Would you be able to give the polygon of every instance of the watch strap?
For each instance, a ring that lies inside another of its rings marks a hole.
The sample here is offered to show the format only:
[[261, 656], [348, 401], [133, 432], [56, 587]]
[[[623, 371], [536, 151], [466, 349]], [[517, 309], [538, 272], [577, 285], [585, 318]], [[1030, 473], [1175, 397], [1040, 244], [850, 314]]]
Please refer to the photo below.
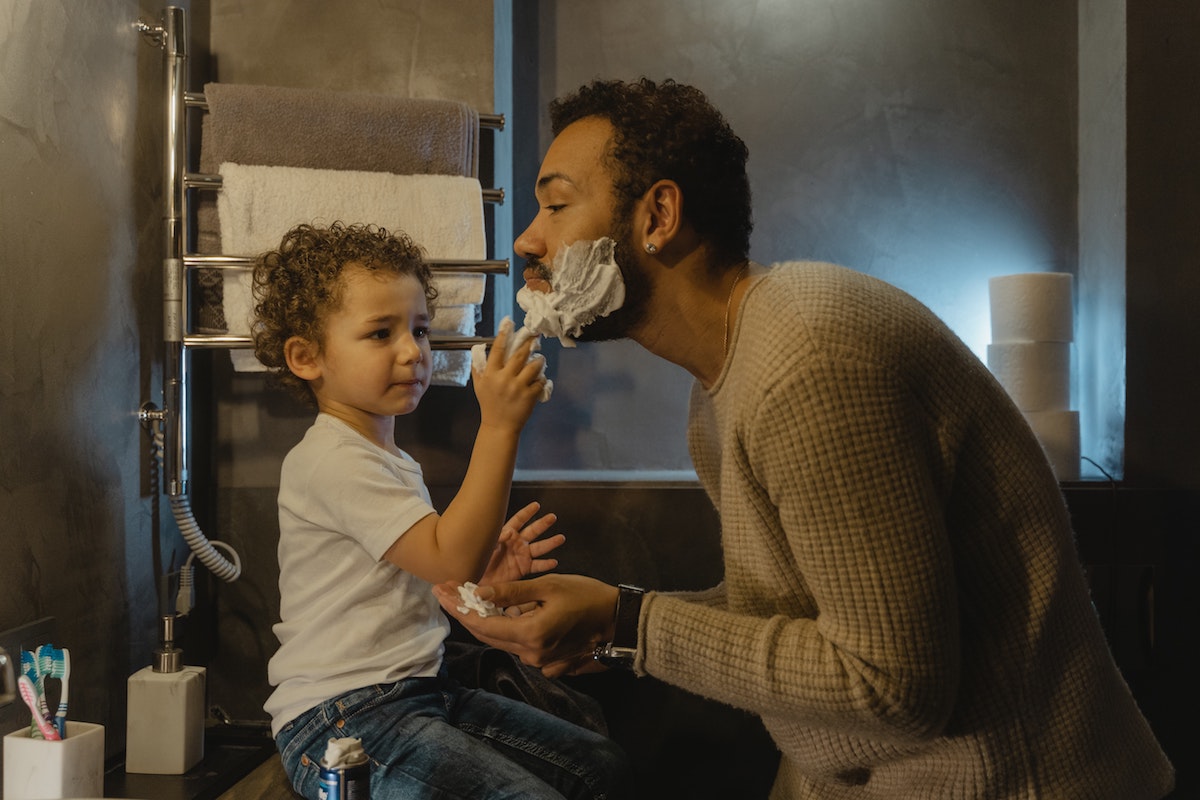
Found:
[[621, 584], [618, 588], [618, 596], [614, 620], [614, 630], [611, 644], [615, 647], [636, 649], [638, 642], [638, 629], [642, 604], [645, 592], [643, 588], [625, 584]]
[[618, 588], [618, 597], [614, 617], [613, 639], [609, 642], [596, 647], [593, 654], [593, 659], [606, 666], [627, 669], [631, 669], [637, 652], [638, 630], [641, 609], [645, 590], [636, 586], [621, 584]]

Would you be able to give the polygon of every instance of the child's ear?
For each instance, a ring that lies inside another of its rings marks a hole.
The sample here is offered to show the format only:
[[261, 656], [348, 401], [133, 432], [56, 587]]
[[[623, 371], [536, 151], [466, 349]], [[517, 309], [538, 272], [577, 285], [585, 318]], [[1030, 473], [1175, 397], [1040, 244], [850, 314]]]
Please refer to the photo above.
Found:
[[285, 360], [290, 371], [298, 377], [307, 381], [311, 381], [320, 377], [321, 373], [317, 358], [318, 352], [317, 346], [308, 340], [298, 336], [294, 336], [285, 341], [284, 348]]

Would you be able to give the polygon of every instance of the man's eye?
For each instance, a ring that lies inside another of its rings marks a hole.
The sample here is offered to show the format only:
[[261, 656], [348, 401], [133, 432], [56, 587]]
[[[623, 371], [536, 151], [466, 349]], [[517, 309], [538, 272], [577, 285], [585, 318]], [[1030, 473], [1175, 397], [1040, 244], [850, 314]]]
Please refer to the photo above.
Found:
[[555, 205], [548, 205], [544, 207], [552, 213], [556, 213], [562, 209], [565, 208], [565, 204], [559, 204]]

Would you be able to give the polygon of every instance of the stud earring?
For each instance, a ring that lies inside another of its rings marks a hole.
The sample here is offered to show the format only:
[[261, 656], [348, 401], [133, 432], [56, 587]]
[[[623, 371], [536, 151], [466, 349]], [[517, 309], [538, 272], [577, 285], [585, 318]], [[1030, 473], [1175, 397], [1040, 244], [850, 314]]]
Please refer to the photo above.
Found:
[[649, 254], [653, 254], [657, 252], [658, 248], [655, 244], [651, 242], [647, 242], [644, 247], [646, 252]]

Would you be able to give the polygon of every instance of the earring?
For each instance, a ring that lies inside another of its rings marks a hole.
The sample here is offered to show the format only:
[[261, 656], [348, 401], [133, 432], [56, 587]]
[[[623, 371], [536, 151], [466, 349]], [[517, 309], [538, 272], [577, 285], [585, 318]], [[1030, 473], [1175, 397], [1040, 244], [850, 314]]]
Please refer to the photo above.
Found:
[[658, 248], [655, 244], [651, 242], [647, 242], [644, 247], [645, 251], [649, 254], [653, 254], [657, 252]]

